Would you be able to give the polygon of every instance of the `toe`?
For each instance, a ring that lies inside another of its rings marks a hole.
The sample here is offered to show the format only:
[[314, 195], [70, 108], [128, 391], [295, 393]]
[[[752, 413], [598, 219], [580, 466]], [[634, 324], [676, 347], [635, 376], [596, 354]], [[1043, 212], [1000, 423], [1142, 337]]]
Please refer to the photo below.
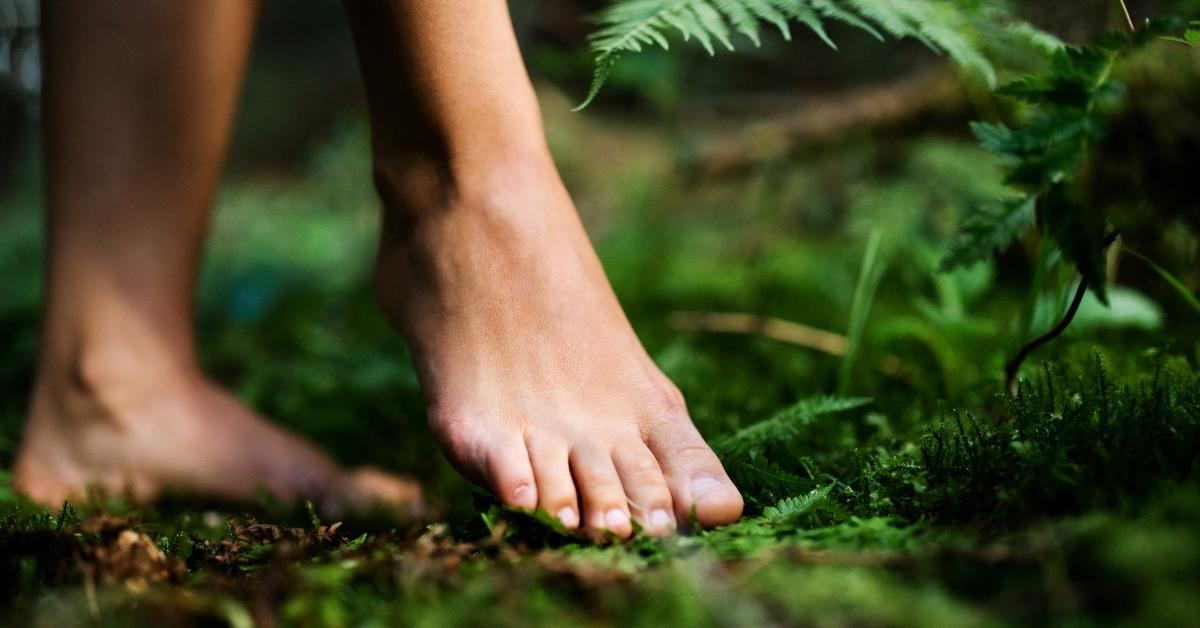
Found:
[[582, 503], [584, 525], [588, 532], [598, 538], [602, 537], [602, 531], [606, 530], [622, 538], [628, 538], [633, 532], [625, 493], [609, 452], [593, 445], [582, 445], [570, 451], [569, 463]]
[[614, 448], [613, 460], [628, 499], [632, 516], [641, 524], [647, 535], [660, 536], [671, 533], [676, 527], [671, 494], [660, 466], [651, 451], [640, 441], [634, 441], [625, 445]]
[[566, 445], [536, 438], [528, 438], [528, 447], [537, 489], [539, 507], [559, 519], [567, 529], [575, 529], [580, 525], [580, 519], [575, 487], [571, 474], [568, 458], [568, 451]]
[[527, 449], [522, 438], [515, 434], [495, 438], [484, 455], [485, 476], [492, 489], [502, 502], [511, 507], [533, 509], [538, 505], [537, 489]]
[[743, 498], [729, 478], [720, 462], [686, 417], [670, 425], [663, 425], [650, 433], [647, 443], [660, 464], [673, 497], [676, 516], [683, 521], [689, 521], [693, 509], [697, 520], [704, 528], [734, 522], [742, 515]]
[[380, 506], [399, 515], [410, 517], [419, 517], [426, 511], [420, 485], [414, 481], [394, 475], [373, 467], [361, 467], [347, 472], [344, 489], [340, 495], [346, 506], [353, 510], [365, 511]]

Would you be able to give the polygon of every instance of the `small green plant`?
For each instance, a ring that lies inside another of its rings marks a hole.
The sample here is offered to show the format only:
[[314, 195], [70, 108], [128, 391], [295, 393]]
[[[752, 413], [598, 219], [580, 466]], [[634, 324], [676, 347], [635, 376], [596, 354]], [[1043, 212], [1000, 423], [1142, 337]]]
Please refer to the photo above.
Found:
[[1110, 223], [1107, 208], [1086, 205], [1079, 187], [1092, 147], [1102, 138], [1108, 119], [1121, 102], [1126, 88], [1114, 75], [1117, 62], [1150, 40], [1153, 30], [1144, 30], [1133, 36], [1107, 35], [1086, 46], [1063, 46], [1053, 54], [1048, 70], [1018, 77], [998, 88], [997, 95], [1034, 108], [1035, 113], [1022, 123], [1011, 127], [1003, 123], [973, 122], [972, 130], [984, 148], [996, 155], [1007, 170], [1007, 181], [1018, 193], [973, 215], [964, 225], [964, 234], [944, 259], [944, 270], [989, 258], [1035, 225], [1051, 240], [1102, 300], [1106, 297], [1103, 252]]
[[820, 397], [799, 402], [767, 419], [746, 426], [713, 442], [714, 449], [726, 463], [727, 470], [737, 485], [742, 488], [751, 505], [763, 508], [772, 506], [779, 507], [778, 501], [829, 483], [829, 478], [818, 474], [809, 462], [812, 455], [819, 453], [811, 434], [814, 423], [826, 417], [834, 417], [870, 403], [870, 399], [856, 398]]

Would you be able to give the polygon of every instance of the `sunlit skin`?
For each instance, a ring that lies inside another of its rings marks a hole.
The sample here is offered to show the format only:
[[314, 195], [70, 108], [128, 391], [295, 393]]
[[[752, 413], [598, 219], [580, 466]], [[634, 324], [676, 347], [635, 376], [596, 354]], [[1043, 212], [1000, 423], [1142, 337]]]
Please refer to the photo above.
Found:
[[[742, 498], [689, 419], [683, 397], [645, 353], [618, 303], [547, 150], [536, 101], [503, 2], [348, 0], [347, 6], [367, 87], [376, 183], [385, 212], [374, 277], [380, 304], [412, 348], [432, 431], [455, 467], [512, 506], [544, 509], [572, 528], [630, 536], [635, 518], [650, 535], [666, 535], [693, 516], [704, 527], [731, 522], [742, 512]], [[90, 482], [147, 500], [168, 489], [245, 499], [261, 486], [280, 497], [350, 495], [408, 505], [418, 498], [415, 484], [375, 471], [342, 471], [306, 442], [271, 426], [203, 377], [196, 365], [191, 316], [194, 277], [257, 8], [244, 0], [174, 3], [109, 1], [48, 4], [44, 12], [45, 114], [50, 245], [45, 336], [26, 432], [13, 476], [17, 488], [46, 503], [81, 494]]]

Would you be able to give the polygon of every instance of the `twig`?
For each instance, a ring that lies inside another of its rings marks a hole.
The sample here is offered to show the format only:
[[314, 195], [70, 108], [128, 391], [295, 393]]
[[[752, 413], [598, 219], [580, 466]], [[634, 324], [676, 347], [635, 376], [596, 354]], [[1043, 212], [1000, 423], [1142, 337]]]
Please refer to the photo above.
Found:
[[753, 334], [764, 336], [776, 340], [825, 352], [835, 356], [844, 356], [849, 342], [845, 336], [794, 322], [747, 313], [733, 313], [678, 311], [668, 315], [668, 324], [675, 329], [699, 331]]
[[956, 75], [944, 65], [937, 64], [883, 83], [856, 87], [820, 95], [807, 95], [794, 93], [741, 97], [726, 105], [690, 108], [688, 115], [699, 117], [717, 116], [739, 118], [753, 118], [755, 122], [732, 131], [719, 132], [700, 143], [698, 153], [687, 162], [688, 174], [697, 178], [732, 175], [743, 172], [755, 164], [816, 147], [833, 144], [848, 134], [868, 131], [874, 135], [936, 120], [957, 122], [967, 118], [971, 102]]
[[1130, 32], [1135, 32], [1136, 30], [1128, 8], [1126, 4], [1125, 0], [1119, 0], [1122, 9], [1128, 25]]

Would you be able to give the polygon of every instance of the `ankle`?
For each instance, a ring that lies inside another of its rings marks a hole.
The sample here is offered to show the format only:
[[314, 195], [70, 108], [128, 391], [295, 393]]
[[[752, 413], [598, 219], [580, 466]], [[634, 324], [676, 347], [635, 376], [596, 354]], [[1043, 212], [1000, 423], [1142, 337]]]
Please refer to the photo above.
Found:
[[39, 368], [34, 397], [57, 404], [54, 414], [63, 415], [81, 414], [73, 411], [81, 403], [103, 410], [115, 412], [139, 403], [155, 390], [160, 390], [180, 381], [189, 381], [198, 376], [198, 371], [189, 355], [180, 355], [161, 349], [139, 346], [135, 343], [83, 343], [74, 351], [64, 355], [45, 356]]
[[507, 213], [516, 205], [528, 206], [532, 195], [544, 196], [547, 192], [562, 187], [556, 168], [545, 143], [539, 141], [526, 146], [507, 146], [501, 149], [475, 151], [470, 154], [444, 158], [376, 159], [374, 171], [376, 187], [383, 204], [385, 229], [400, 235], [411, 233], [414, 226], [453, 213]]

